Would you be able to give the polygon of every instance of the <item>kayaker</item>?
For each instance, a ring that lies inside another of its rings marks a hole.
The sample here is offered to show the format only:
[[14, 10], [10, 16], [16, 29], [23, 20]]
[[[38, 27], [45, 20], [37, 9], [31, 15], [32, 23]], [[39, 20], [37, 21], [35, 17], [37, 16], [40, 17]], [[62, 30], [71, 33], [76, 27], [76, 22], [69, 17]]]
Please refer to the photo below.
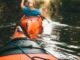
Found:
[[27, 0], [27, 2], [24, 1], [26, 0], [22, 0], [21, 3], [21, 7], [23, 11], [25, 16], [37, 16], [41, 14], [39, 10], [34, 7], [35, 3], [33, 0]]
[[[34, 39], [37, 38], [37, 36], [38, 34], [41, 33], [42, 30], [42, 20], [40, 16], [42, 16], [39, 10], [39, 9], [36, 9], [34, 6], [35, 5], [35, 2], [33, 0], [27, 0], [27, 2], [25, 2], [25, 0], [21, 0], [21, 8], [23, 10], [24, 16], [21, 18], [22, 25], [25, 25], [23, 26], [24, 30], [26, 30], [27, 34], [31, 39]], [[31, 18], [33, 17], [34, 19], [31, 19], [31, 20], [36, 20], [34, 21], [33, 22], [29, 20]], [[34, 16], [39, 16], [34, 18]], [[26, 25], [28, 26], [25, 28]], [[29, 24], [28, 23], [29, 22]], [[31, 23], [30, 23], [31, 22]], [[26, 23], [27, 23], [27, 24]]]

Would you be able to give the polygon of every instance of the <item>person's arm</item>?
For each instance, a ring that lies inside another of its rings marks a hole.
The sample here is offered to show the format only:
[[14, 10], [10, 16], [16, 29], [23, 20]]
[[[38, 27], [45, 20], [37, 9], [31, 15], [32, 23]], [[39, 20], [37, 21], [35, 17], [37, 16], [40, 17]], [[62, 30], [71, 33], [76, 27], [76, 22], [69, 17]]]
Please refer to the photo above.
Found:
[[41, 11], [40, 10], [41, 14], [40, 15], [42, 19], [46, 19], [46, 18], [45, 14]]
[[21, 8], [22, 8], [26, 7], [24, 5], [24, 0], [21, 0]]

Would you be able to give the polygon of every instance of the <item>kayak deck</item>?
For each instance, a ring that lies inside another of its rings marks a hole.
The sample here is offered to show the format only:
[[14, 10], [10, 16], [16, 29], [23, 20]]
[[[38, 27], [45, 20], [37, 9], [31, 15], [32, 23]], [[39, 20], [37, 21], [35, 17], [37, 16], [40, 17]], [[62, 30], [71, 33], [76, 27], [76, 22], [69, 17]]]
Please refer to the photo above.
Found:
[[[59, 60], [57, 58], [47, 54], [28, 54], [31, 58], [29, 58], [29, 57], [24, 54], [14, 54], [14, 55], [2, 56], [1, 55], [0, 60], [33, 60], [31, 59], [33, 56], [35, 60], [41, 60], [43, 59], [39, 59], [42, 58], [50, 60]], [[40, 58], [37, 58], [38, 57]]]

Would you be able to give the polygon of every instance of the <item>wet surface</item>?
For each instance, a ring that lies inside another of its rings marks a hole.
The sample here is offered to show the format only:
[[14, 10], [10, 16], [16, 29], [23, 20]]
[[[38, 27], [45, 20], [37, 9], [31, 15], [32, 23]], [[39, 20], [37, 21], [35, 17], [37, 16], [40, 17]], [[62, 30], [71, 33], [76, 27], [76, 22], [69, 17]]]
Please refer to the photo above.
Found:
[[[65, 60], [80, 60], [80, 50], [79, 37], [80, 31], [78, 27], [78, 30], [75, 26], [74, 28], [70, 26], [67, 25], [54, 22], [52, 25], [55, 27], [52, 27], [52, 34], [43, 34], [39, 42], [41, 46], [43, 46], [45, 49], [46, 50], [51, 54], [58, 58], [58, 59]], [[50, 31], [49, 28], [48, 30]], [[46, 33], [48, 33], [47, 31]]]

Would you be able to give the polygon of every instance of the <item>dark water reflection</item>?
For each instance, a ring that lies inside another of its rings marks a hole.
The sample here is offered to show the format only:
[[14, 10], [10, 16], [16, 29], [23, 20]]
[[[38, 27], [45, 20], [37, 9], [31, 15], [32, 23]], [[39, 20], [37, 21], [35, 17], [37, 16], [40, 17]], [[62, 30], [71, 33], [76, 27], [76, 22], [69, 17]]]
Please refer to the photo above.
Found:
[[0, 26], [0, 47], [3, 47], [7, 41], [8, 41], [10, 37], [13, 33], [15, 29], [16, 25], [14, 26], [13, 24], [12, 26], [8, 25], [2, 25], [4, 26]]
[[62, 49], [60, 50], [70, 54], [75, 55], [79, 57], [80, 57], [80, 27], [76, 27], [74, 26], [72, 27], [65, 27], [61, 29], [60, 34], [60, 38], [59, 42], [61, 43], [65, 43], [67, 45], [56, 45], [58, 46]]
[[72, 28], [66, 27], [64, 28], [62, 28], [60, 34], [61, 32], [60, 37], [61, 35], [60, 41], [72, 44], [79, 45], [80, 45], [79, 42], [80, 44], [80, 27], [79, 29], [75, 27], [70, 27]]

